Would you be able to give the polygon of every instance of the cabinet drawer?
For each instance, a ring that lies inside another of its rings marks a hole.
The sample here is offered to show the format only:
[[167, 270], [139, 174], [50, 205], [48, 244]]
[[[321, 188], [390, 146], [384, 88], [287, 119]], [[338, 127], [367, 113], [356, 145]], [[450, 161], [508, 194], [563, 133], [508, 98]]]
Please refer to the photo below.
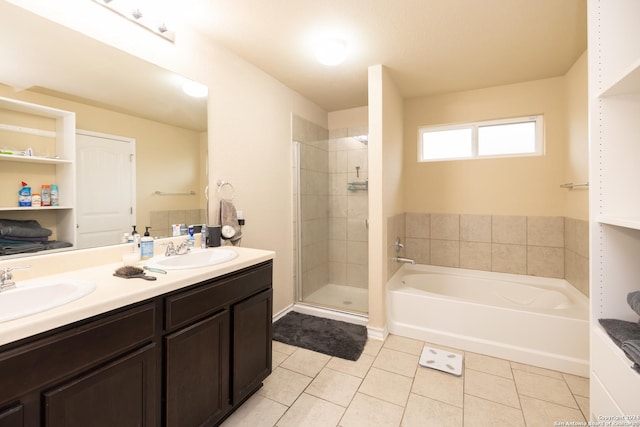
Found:
[[0, 376], [2, 383], [0, 390], [0, 403], [10, 399], [69, 375], [85, 370], [90, 366], [110, 359], [117, 355], [134, 348], [154, 338], [156, 313], [155, 304], [149, 303], [96, 320], [77, 324], [71, 329], [4, 352], [0, 352]]
[[165, 300], [166, 309], [165, 326], [167, 331], [187, 324], [205, 316], [212, 314], [224, 307], [260, 291], [271, 287], [272, 281], [272, 263], [268, 262], [257, 267], [248, 269], [227, 278], [216, 279], [204, 282], [195, 288], [169, 296]]

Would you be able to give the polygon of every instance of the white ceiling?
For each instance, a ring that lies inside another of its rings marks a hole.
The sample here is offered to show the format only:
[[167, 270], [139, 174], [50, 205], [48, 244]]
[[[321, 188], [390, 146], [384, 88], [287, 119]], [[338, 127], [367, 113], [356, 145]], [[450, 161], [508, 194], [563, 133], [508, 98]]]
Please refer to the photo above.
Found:
[[[367, 105], [367, 68], [371, 65], [382, 64], [388, 67], [401, 94], [406, 98], [515, 83], [564, 75], [587, 48], [586, 19], [586, 0], [267, 0], [198, 0], [191, 3], [190, 24], [195, 26], [204, 34], [258, 67], [328, 111], [333, 111]], [[315, 59], [310, 47], [315, 37], [327, 31], [343, 36], [351, 48], [351, 56], [341, 65], [334, 67], [321, 66]]]

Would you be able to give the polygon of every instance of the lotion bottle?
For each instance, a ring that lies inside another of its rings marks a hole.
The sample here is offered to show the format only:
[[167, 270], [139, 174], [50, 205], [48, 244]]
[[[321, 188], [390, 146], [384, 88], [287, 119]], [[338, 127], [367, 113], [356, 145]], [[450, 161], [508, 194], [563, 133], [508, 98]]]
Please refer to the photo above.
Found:
[[140, 247], [141, 259], [145, 260], [153, 257], [154, 253], [154, 243], [153, 239], [150, 235], [149, 230], [152, 227], [146, 226], [146, 228], [144, 235], [141, 239]]

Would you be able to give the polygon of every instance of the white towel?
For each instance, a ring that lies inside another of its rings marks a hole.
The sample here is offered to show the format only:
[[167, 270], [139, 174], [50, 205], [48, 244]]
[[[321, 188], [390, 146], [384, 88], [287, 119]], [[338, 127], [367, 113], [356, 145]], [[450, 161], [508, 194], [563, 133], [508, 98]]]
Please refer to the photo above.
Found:
[[238, 222], [236, 209], [232, 201], [228, 200], [221, 200], [220, 205], [220, 223], [222, 227], [229, 226], [233, 228], [235, 232], [234, 236], [228, 239], [233, 245], [237, 245], [242, 237], [242, 233], [241, 228]]

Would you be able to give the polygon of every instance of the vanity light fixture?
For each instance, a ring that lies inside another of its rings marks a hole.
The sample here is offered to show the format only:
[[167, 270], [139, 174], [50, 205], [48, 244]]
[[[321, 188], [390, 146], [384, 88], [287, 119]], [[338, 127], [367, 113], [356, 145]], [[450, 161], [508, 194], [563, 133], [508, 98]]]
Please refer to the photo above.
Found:
[[131, 21], [172, 42], [175, 42], [175, 32], [169, 29], [164, 21], [154, 17], [149, 13], [143, 12], [144, 8], [137, 4], [138, 2], [130, 0], [92, 0], [95, 2]]
[[337, 38], [327, 38], [319, 41], [316, 47], [316, 57], [319, 62], [324, 65], [331, 66], [339, 65], [341, 63], [346, 59], [347, 53], [347, 44], [343, 39]]

